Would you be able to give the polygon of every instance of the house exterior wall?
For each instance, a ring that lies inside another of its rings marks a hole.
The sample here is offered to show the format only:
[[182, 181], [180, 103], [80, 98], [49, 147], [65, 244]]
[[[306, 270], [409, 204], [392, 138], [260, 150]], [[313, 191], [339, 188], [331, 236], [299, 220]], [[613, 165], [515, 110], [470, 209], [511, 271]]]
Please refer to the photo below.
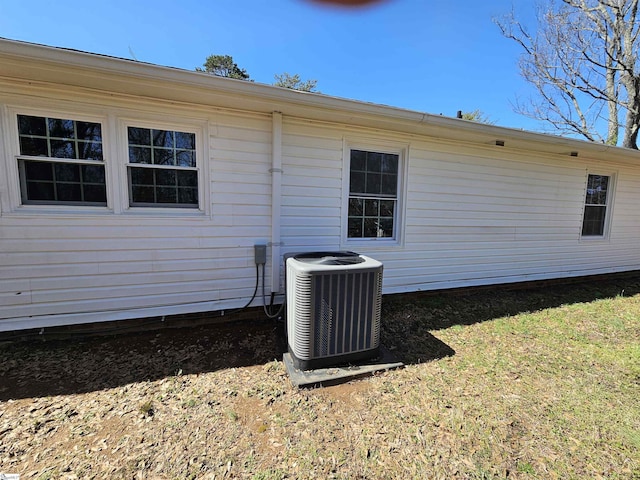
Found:
[[[297, 251], [308, 249], [323, 250], [348, 249], [380, 259], [385, 264], [384, 294], [557, 278], [634, 270], [640, 268], [640, 212], [634, 207], [640, 199], [639, 167], [607, 160], [523, 152], [493, 145], [452, 144], [424, 137], [396, 135], [386, 132], [313, 124], [296, 121], [285, 123], [284, 160], [283, 240], [287, 249]], [[408, 151], [402, 237], [396, 245], [374, 240], [352, 242], [344, 238], [344, 217], [340, 199], [344, 196], [345, 145], [355, 140], [360, 145], [405, 145]], [[588, 173], [611, 175], [614, 180], [609, 233], [605, 239], [582, 238], [581, 233], [586, 184]]]
[[[270, 235], [270, 116], [208, 111], [163, 104], [159, 101], [132, 104], [127, 100], [76, 96], [72, 101], [65, 97], [71, 92], [55, 89], [28, 95], [14, 91], [0, 93], [3, 122], [1, 173], [3, 207], [0, 219], [0, 331], [107, 320], [229, 309], [244, 305], [253, 293], [256, 276], [253, 247], [254, 243], [266, 243]], [[106, 169], [114, 189], [109, 189], [108, 208], [87, 207], [15, 206], [16, 200], [8, 199], [11, 181], [14, 190], [19, 188], [16, 171], [10, 171], [16, 156], [16, 134], [13, 127], [16, 112], [66, 117], [88, 115], [102, 122]], [[195, 125], [201, 133], [202, 190], [206, 198], [198, 212], [182, 209], [127, 209], [120, 197], [126, 182], [121, 119], [150, 122], [155, 125]]]
[[[30, 85], [0, 79], [0, 310], [0, 331], [151, 316], [232, 309], [244, 305], [253, 293], [256, 275], [253, 246], [272, 239], [272, 118], [270, 113], [87, 90], [44, 83]], [[405, 133], [349, 123], [320, 121], [283, 113], [280, 253], [348, 249], [380, 259], [385, 266], [383, 293], [393, 293], [525, 281], [640, 269], [640, 164], [609, 155], [548, 153], [494, 144], [445, 140], [434, 134]], [[102, 123], [108, 190], [108, 207], [21, 206], [16, 164], [17, 144], [16, 113], [88, 117]], [[201, 200], [199, 210], [129, 208], [126, 198], [126, 125], [133, 122], [165, 128], [189, 128], [197, 133]], [[397, 239], [348, 240], [346, 233], [346, 198], [349, 189], [348, 156], [350, 148], [399, 151], [401, 159]], [[610, 175], [614, 181], [609, 232], [605, 239], [580, 238], [588, 173]], [[281, 260], [267, 258], [267, 284], [271, 268], [282, 269]]]

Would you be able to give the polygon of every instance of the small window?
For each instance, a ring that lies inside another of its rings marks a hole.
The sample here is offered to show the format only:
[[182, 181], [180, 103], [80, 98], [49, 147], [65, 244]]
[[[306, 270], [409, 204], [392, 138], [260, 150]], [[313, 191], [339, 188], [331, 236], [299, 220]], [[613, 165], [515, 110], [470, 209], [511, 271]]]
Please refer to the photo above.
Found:
[[349, 239], [368, 238], [395, 238], [397, 223], [399, 171], [399, 154], [383, 153], [359, 150], [350, 150], [348, 217], [347, 235]]
[[19, 155], [18, 162], [22, 201], [26, 204], [49, 204], [106, 205], [106, 187], [102, 145], [102, 131], [100, 123], [57, 118], [22, 115], [18, 115]]
[[130, 202], [131, 206], [153, 206], [197, 208], [199, 203], [198, 186], [198, 173], [196, 161], [196, 134], [169, 130], [160, 130], [129, 126], [128, 131], [128, 151], [129, 163], [128, 167]]
[[603, 237], [606, 232], [606, 223], [608, 210], [610, 183], [610, 176], [596, 175], [588, 174], [582, 231], [582, 236], [587, 237]]

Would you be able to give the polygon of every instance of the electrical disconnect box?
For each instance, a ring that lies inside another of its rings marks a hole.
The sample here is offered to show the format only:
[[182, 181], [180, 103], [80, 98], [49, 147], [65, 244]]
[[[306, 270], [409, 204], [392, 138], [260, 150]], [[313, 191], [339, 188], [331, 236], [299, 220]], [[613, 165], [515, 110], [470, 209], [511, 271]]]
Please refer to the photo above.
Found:
[[254, 245], [254, 251], [255, 261], [256, 265], [262, 265], [266, 264], [266, 254], [267, 246], [263, 244], [258, 244]]

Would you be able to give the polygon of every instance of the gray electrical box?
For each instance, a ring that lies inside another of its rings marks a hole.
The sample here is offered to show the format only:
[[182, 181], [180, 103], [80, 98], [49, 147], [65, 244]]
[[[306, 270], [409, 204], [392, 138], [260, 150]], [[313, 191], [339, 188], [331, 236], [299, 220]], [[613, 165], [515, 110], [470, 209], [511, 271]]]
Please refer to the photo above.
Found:
[[259, 244], [261, 245], [254, 245], [254, 249], [255, 261], [256, 265], [262, 265], [266, 264], [266, 254], [267, 246], [263, 244]]

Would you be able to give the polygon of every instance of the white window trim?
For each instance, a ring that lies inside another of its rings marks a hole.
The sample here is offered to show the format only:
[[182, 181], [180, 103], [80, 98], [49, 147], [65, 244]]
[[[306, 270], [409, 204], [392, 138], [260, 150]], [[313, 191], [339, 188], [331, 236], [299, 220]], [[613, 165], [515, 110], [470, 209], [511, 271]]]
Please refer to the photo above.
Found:
[[[211, 210], [209, 198], [209, 173], [207, 151], [208, 153], [208, 130], [206, 122], [190, 122], [173, 119], [169, 121], [157, 118], [144, 118], [127, 116], [118, 118], [118, 134], [119, 152], [118, 173], [120, 190], [119, 194], [117, 210], [121, 213], [136, 215], [155, 216], [179, 215], [184, 217], [201, 216], [211, 216]], [[135, 127], [186, 132], [196, 134], [196, 167], [198, 174], [198, 208], [192, 208], [161, 206], [130, 206], [128, 167], [133, 164], [129, 164], [128, 139], [127, 127]]]
[[[592, 170], [588, 169], [585, 173], [584, 182], [584, 186], [582, 194], [582, 200], [581, 217], [579, 235], [579, 241], [582, 243], [588, 243], [609, 242], [610, 238], [615, 194], [617, 183], [617, 171], [612, 171]], [[582, 231], [586, 206], [586, 193], [589, 175], [605, 176], [609, 177], [609, 183], [607, 191], [606, 209], [603, 233], [601, 236], [591, 235], [583, 236]]]
[[[7, 179], [7, 200], [3, 200], [3, 210], [8, 213], [26, 212], [41, 213], [64, 213], [82, 214], [113, 213], [113, 206], [114, 191], [110, 186], [115, 182], [110, 173], [112, 164], [117, 161], [114, 157], [109, 140], [111, 132], [108, 131], [108, 117], [103, 115], [94, 115], [74, 110], [8, 106], [2, 113], [3, 131], [7, 132], [3, 137], [6, 163]], [[49, 205], [43, 204], [23, 204], [22, 199], [18, 161], [21, 157], [17, 119], [19, 115], [25, 115], [54, 118], [64, 118], [82, 121], [100, 123], [102, 128], [102, 143], [105, 174], [107, 206], [56, 204]]]
[[[386, 249], [404, 246], [408, 165], [410, 145], [401, 143], [368, 138], [351, 138], [343, 139], [342, 196], [341, 235], [341, 248], [346, 250], [359, 248], [374, 249]], [[348, 215], [350, 184], [350, 164], [351, 150], [360, 150], [398, 155], [398, 182], [396, 214], [394, 218], [394, 236], [382, 238], [348, 238]]]

